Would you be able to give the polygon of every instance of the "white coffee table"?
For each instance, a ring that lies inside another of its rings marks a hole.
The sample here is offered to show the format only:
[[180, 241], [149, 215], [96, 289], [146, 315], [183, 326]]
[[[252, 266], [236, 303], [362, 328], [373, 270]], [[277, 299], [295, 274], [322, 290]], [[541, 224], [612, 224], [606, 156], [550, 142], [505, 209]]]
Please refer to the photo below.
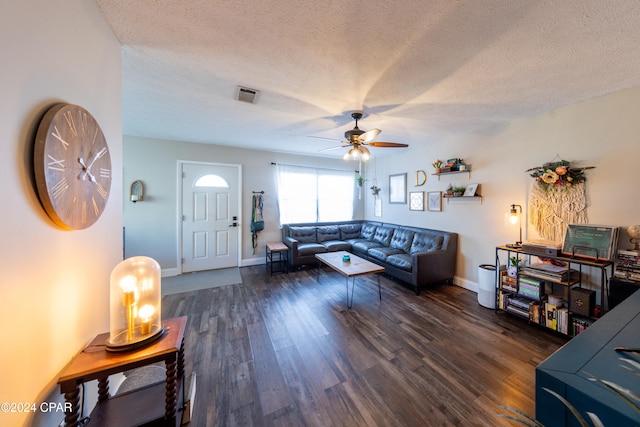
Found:
[[[364, 259], [345, 251], [332, 252], [319, 254], [314, 255], [319, 261], [327, 265], [344, 276], [346, 277], [347, 297], [347, 304], [348, 308], [352, 308], [354, 290], [356, 277], [364, 275], [371, 274], [381, 273], [385, 271], [384, 267]], [[352, 278], [352, 285], [351, 298], [349, 298], [348, 285], [349, 278]], [[378, 281], [379, 297], [381, 301], [380, 275], [378, 274]], [[347, 262], [343, 261], [343, 256], [349, 256], [350, 260]]]

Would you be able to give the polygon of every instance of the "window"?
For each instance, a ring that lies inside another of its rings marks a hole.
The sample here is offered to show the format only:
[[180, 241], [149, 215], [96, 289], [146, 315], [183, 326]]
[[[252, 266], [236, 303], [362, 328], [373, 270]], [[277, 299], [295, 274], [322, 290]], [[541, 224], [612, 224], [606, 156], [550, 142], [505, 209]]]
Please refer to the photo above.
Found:
[[228, 182], [223, 178], [217, 175], [209, 174], [210, 175], [205, 175], [198, 178], [194, 185], [196, 187], [221, 187], [228, 188], [229, 186]]
[[353, 218], [354, 183], [353, 172], [336, 170], [321, 169], [284, 165], [277, 165], [278, 198], [281, 224], [301, 222], [320, 222], [350, 220]]

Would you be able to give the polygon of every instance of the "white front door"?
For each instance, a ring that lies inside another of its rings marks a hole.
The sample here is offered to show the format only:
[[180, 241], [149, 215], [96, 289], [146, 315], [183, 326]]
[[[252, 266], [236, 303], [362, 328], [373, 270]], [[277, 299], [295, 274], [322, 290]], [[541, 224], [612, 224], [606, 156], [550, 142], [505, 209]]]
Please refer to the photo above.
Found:
[[238, 266], [238, 245], [240, 229], [238, 219], [240, 217], [239, 196], [240, 165], [229, 165], [185, 162], [181, 164], [182, 170], [182, 273]]

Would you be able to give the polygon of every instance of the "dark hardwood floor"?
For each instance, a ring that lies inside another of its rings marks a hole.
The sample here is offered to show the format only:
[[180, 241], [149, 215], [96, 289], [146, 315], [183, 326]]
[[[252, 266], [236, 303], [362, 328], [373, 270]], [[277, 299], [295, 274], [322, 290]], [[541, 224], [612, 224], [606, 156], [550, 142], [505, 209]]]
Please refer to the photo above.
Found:
[[505, 412], [499, 405], [511, 406], [534, 415], [534, 367], [566, 342], [565, 338], [503, 313], [498, 314], [479, 305], [476, 294], [456, 286], [442, 285], [422, 292], [420, 296], [389, 278], [381, 277], [382, 301], [378, 300], [376, 276], [364, 276], [357, 279], [353, 308], [347, 310], [345, 278], [334, 271], [323, 269], [318, 282], [315, 268], [270, 276], [264, 266], [241, 267], [242, 284], [163, 297], [163, 317], [189, 316], [185, 344], [187, 384], [191, 373], [197, 374], [197, 389], [192, 426], [485, 426], [515, 425], [496, 414]]

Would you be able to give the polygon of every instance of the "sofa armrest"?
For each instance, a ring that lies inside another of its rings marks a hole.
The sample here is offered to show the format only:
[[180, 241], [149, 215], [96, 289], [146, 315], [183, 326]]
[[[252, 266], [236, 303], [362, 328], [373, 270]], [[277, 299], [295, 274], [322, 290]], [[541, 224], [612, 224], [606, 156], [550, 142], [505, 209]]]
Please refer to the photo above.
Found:
[[418, 285], [423, 286], [428, 284], [453, 279], [455, 272], [455, 256], [452, 258], [448, 252], [443, 250], [413, 254], [413, 265], [417, 267], [417, 281]]
[[289, 237], [284, 237], [283, 239], [283, 243], [289, 248], [290, 252], [289, 260], [290, 258], [290, 260], [294, 257], [298, 257], [298, 242], [296, 239]]

